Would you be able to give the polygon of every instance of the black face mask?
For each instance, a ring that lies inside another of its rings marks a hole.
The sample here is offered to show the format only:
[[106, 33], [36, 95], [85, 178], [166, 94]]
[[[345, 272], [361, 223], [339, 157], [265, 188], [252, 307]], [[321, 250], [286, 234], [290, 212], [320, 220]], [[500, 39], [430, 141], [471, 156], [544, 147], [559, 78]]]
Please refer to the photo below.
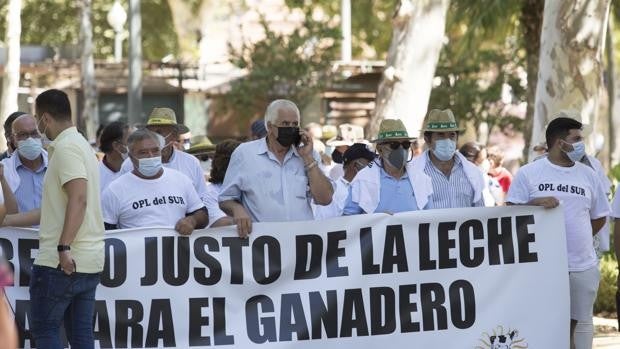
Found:
[[299, 132], [300, 131], [299, 127], [278, 127], [278, 136], [276, 140], [284, 147], [288, 147], [292, 145], [298, 146], [301, 140], [301, 136]]

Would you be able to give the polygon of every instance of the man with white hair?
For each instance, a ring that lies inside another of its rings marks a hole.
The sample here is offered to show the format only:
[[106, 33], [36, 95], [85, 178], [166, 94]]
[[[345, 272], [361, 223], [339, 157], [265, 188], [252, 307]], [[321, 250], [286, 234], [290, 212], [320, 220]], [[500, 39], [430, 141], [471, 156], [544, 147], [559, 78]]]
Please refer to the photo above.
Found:
[[332, 199], [333, 185], [318, 167], [318, 154], [314, 151], [312, 139], [308, 133], [299, 129], [300, 115], [297, 105], [287, 100], [277, 100], [268, 105], [265, 116], [266, 137], [242, 144], [232, 154], [219, 197], [220, 206], [224, 212], [233, 218], [241, 237], [246, 237], [252, 231], [252, 222], [271, 221], [296, 221], [313, 219], [313, 212], [310, 205], [312, 200], [319, 205], [329, 205]]

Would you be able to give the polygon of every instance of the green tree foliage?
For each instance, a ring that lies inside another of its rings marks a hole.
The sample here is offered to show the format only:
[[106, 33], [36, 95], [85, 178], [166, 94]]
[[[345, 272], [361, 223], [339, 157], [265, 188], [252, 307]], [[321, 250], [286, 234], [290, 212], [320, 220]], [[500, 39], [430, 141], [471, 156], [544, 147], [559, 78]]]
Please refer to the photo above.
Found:
[[[75, 47], [78, 43], [79, 31], [79, 7], [77, 1], [67, 0], [24, 0], [22, 7], [22, 45], [43, 45], [58, 49]], [[169, 54], [176, 54], [178, 50], [177, 38], [173, 26], [170, 12], [166, 0], [142, 0], [141, 4], [142, 16], [142, 40], [144, 59], [156, 61]], [[115, 1], [107, 0], [105, 1], [93, 1], [93, 36], [95, 48], [95, 58], [106, 58], [113, 55], [114, 39], [114, 33], [107, 21], [107, 13]], [[0, 1], [0, 38], [3, 38], [6, 29], [5, 18], [7, 0]], [[127, 48], [127, 41], [124, 41], [124, 55], [126, 58]], [[122, 0], [121, 3], [127, 11], [127, 0]], [[128, 31], [128, 22], [125, 27]]]
[[[390, 44], [392, 33], [392, 26], [391, 19], [400, 0], [351, 0], [352, 53], [354, 58], [365, 59], [385, 59]], [[303, 8], [311, 5], [315, 7], [320, 7], [328, 17], [340, 16], [341, 10], [341, 0], [286, 0], [286, 4], [292, 8]]]
[[307, 12], [304, 20], [291, 34], [284, 34], [273, 31], [265, 19], [261, 17], [261, 24], [265, 34], [265, 39], [255, 43], [243, 43], [239, 49], [231, 48], [231, 62], [240, 68], [248, 70], [248, 75], [232, 84], [232, 89], [225, 97], [224, 108], [235, 111], [240, 123], [263, 113], [268, 103], [277, 98], [286, 98], [292, 100], [302, 109], [310, 102], [313, 97], [329, 83], [331, 67], [331, 62], [335, 59], [337, 51], [335, 44], [338, 30], [331, 27], [326, 23], [314, 21]]
[[526, 120], [520, 123], [519, 130], [523, 132], [525, 144], [524, 157], [529, 153], [532, 124], [539, 62], [538, 57], [540, 49], [540, 31], [542, 27], [542, 17], [544, 6], [544, 0], [480, 0], [476, 1], [452, 1], [449, 12], [447, 30], [452, 39], [455, 35], [460, 37], [457, 43], [453, 45], [457, 48], [452, 52], [458, 56], [475, 56], [491, 45], [502, 45], [507, 39], [516, 41], [513, 45], [519, 48], [516, 52], [521, 58], [525, 54], [525, 59], [519, 63], [527, 73], [527, 82], [526, 99], [527, 103]]
[[468, 55], [458, 55], [459, 45], [447, 45], [442, 51], [437, 67], [435, 80], [436, 85], [431, 94], [429, 108], [450, 108], [462, 120], [472, 121], [477, 128], [482, 122], [487, 122], [490, 130], [495, 126], [504, 130], [521, 129], [523, 120], [505, 113], [506, 104], [501, 101], [502, 87], [506, 82], [512, 89], [512, 99], [509, 103], [517, 103], [525, 101], [525, 85], [520, 76], [524, 59], [524, 53], [517, 44], [516, 40], [509, 40], [503, 45], [488, 45], [478, 48], [476, 54]]

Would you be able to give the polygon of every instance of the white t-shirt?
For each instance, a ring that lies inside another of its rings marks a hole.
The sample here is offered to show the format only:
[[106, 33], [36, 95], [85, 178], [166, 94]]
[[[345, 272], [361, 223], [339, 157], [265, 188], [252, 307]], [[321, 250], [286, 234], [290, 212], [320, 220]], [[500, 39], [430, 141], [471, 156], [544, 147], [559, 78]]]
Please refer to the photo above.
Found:
[[200, 209], [204, 206], [192, 184], [187, 177], [172, 169], [165, 168], [161, 177], [154, 179], [143, 179], [130, 172], [123, 175], [109, 185], [102, 195], [103, 222], [116, 225], [120, 229], [142, 227], [174, 227], [177, 222], [188, 214]]
[[220, 192], [221, 192], [222, 184], [208, 183], [207, 186], [207, 191], [205, 199], [205, 205], [208, 211], [209, 219], [209, 227], [218, 220], [222, 218], [228, 216], [220, 209], [218, 199]]
[[100, 184], [100, 193], [102, 193], [109, 185], [112, 182], [123, 174], [122, 170], [117, 171], [119, 172], [114, 172], [105, 165], [103, 161], [99, 162]]
[[558, 199], [564, 212], [567, 246], [569, 271], [584, 271], [597, 265], [598, 261], [593, 245], [593, 239], [591, 225], [591, 220], [607, 216], [609, 212], [609, 205], [598, 177], [591, 168], [581, 163], [577, 163], [570, 167], [563, 167], [552, 164], [548, 159], [544, 158], [525, 165], [517, 173], [509, 189], [506, 201], [516, 204], [524, 204], [535, 198], [552, 196]]
[[332, 201], [329, 205], [323, 206], [312, 203], [312, 208], [315, 220], [319, 220], [342, 216], [343, 214], [345, 204], [349, 193], [350, 183], [342, 177], [341, 177], [333, 183], [335, 183], [334, 194], [333, 192]]
[[[609, 197], [610, 192], [611, 194], [612, 183], [607, 176], [606, 171], [599, 160], [592, 156], [588, 155], [587, 154], [587, 158], [592, 166], [591, 167], [595, 172], [599, 178], [601, 183], [602, 187], [606, 194], [606, 198]], [[609, 221], [607, 220], [605, 224], [594, 237], [594, 245], [597, 252], [602, 253], [610, 250], [610, 235], [611, 234]]]
[[[205, 200], [206, 194], [206, 183], [200, 161], [192, 155], [175, 149], [168, 163], [163, 163], [164, 167], [173, 169], [188, 177], [191, 181], [196, 191], [201, 199], [206, 204]], [[129, 158], [123, 162], [120, 172], [125, 173], [133, 171], [133, 164]]]
[[620, 191], [617, 191], [612, 204], [612, 210], [611, 217], [620, 219]]

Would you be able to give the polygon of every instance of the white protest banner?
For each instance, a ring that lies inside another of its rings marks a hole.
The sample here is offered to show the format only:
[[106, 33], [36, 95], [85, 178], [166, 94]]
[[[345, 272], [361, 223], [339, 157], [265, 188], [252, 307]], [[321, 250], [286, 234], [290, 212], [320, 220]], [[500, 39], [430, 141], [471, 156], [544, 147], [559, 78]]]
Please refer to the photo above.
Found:
[[[95, 317], [96, 346], [103, 348], [152, 347], [201, 348], [216, 346], [287, 348], [461, 348], [483, 349], [500, 348], [568, 348], [569, 291], [563, 217], [562, 211], [528, 207], [505, 207], [422, 211], [393, 215], [362, 215], [315, 222], [256, 223], [249, 239], [238, 239], [235, 227], [197, 231], [189, 237], [180, 236], [170, 229], [142, 229], [113, 232], [106, 235], [106, 266], [97, 294]], [[7, 287], [8, 298], [15, 312], [23, 348], [33, 345], [27, 313], [29, 272], [38, 244], [36, 232], [16, 229], [2, 229], [0, 233], [0, 252], [15, 268], [15, 287]]]

